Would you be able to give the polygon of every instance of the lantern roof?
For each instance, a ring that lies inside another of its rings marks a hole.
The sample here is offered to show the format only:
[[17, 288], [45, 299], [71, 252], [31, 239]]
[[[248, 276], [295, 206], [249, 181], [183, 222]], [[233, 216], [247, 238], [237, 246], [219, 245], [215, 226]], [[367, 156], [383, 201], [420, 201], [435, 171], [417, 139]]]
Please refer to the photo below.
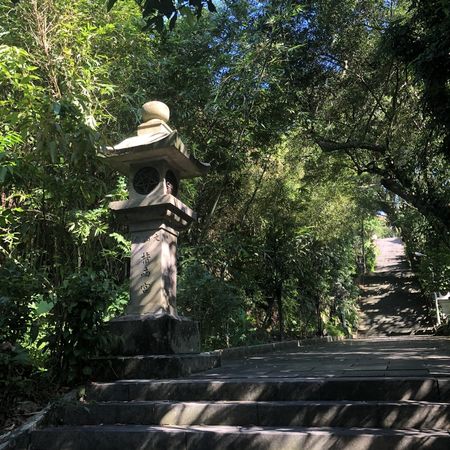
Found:
[[190, 178], [205, 175], [210, 168], [209, 164], [203, 163], [189, 154], [177, 133], [168, 126], [166, 122], [169, 118], [170, 113], [168, 107], [163, 103], [154, 101], [146, 103], [143, 107], [143, 117], [146, 121], [138, 127], [137, 135], [126, 139], [120, 143], [111, 147], [107, 147], [103, 152], [103, 156], [107, 158], [109, 165], [128, 176], [131, 165], [150, 163], [159, 160], [165, 160], [172, 168], [176, 170], [181, 178]]

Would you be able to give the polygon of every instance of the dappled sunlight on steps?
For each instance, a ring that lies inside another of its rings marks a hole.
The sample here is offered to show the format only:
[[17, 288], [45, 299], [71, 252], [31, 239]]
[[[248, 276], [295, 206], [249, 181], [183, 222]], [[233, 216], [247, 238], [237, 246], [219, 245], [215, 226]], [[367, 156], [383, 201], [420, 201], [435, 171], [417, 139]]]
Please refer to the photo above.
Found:
[[394, 336], [424, 334], [432, 334], [434, 323], [430, 316], [428, 305], [420, 292], [418, 284], [410, 270], [406, 260], [402, 241], [397, 238], [388, 238], [375, 241], [380, 252], [377, 258], [375, 272], [364, 277], [364, 282], [362, 288], [362, 297], [359, 305], [361, 310], [358, 337], [371, 336]]
[[221, 449], [296, 450], [351, 449], [357, 450], [440, 449], [450, 448], [450, 347], [449, 338], [403, 337], [353, 340], [308, 346], [297, 351], [279, 352], [228, 361], [221, 367], [180, 379], [156, 380], [139, 379], [89, 384], [84, 402], [56, 405], [49, 416], [46, 427], [32, 433], [30, 450], [157, 450], [216, 450]]

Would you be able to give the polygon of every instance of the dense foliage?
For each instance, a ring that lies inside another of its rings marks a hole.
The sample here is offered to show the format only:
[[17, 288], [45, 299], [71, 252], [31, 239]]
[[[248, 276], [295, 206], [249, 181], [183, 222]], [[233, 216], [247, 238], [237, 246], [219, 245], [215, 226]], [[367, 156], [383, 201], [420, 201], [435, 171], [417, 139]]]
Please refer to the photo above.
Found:
[[[380, 1], [224, 1], [215, 13], [209, 2], [192, 2], [178, 14], [177, 27], [157, 33], [141, 30], [160, 13], [142, 17], [142, 3], [129, 0], [109, 2], [109, 13], [103, 0], [26, 0], [0, 3], [0, 368], [7, 398], [16, 389], [33, 389], [32, 374], [43, 371], [55, 381], [71, 383], [90, 374], [89, 359], [105, 349], [104, 321], [120, 312], [127, 301], [128, 253], [126, 234], [107, 209], [108, 201], [126, 196], [126, 181], [106, 166], [98, 150], [133, 133], [140, 120], [139, 107], [151, 98], [166, 102], [172, 110], [171, 122], [193, 154], [213, 167], [208, 177], [183, 183], [181, 197], [199, 213], [200, 221], [179, 238], [179, 302], [182, 312], [199, 320], [205, 349], [317, 334], [350, 335], [357, 329], [357, 278], [374, 266], [375, 252], [371, 237], [387, 232], [376, 211], [384, 210], [406, 241], [410, 254], [421, 251], [420, 271], [425, 289], [431, 291], [449, 281], [449, 167], [445, 152], [447, 126], [428, 102], [426, 75], [392, 43], [401, 26], [414, 30], [423, 4]], [[198, 20], [191, 14], [198, 4], [202, 14]], [[444, 32], [436, 25], [432, 32]]]
[[[142, 10], [142, 16], [145, 22], [144, 30], [155, 29], [160, 32], [164, 31], [165, 26], [172, 30], [174, 29], [179, 15], [193, 21], [195, 16], [197, 19], [201, 17], [202, 12], [205, 7], [211, 12], [217, 12], [216, 8], [212, 0], [135, 0], [137, 4]], [[117, 0], [108, 0], [107, 5], [108, 11], [114, 6]]]

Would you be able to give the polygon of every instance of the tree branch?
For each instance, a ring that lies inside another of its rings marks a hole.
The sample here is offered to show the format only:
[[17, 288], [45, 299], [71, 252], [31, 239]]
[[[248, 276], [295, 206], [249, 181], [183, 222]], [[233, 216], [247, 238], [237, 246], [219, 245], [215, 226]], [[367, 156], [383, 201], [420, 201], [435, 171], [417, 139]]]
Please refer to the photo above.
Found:
[[338, 142], [327, 140], [316, 140], [316, 143], [320, 146], [323, 151], [328, 152], [350, 150], [369, 150], [378, 153], [385, 153], [387, 149], [384, 145], [374, 144], [366, 142]]
[[417, 194], [412, 193], [397, 181], [391, 178], [382, 178], [380, 181], [381, 185], [383, 186], [391, 192], [397, 195], [414, 207], [421, 213], [430, 220], [430, 223], [436, 231], [448, 240], [449, 239], [450, 223], [450, 206], [444, 201], [440, 201], [440, 199], [429, 196], [425, 198]]

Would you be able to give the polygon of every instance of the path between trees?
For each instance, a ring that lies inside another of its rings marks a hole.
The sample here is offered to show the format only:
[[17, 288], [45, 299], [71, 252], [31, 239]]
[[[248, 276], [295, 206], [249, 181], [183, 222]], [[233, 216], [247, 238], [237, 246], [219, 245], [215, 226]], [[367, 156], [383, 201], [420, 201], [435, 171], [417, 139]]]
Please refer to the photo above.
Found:
[[376, 376], [397, 377], [450, 375], [450, 339], [431, 337], [433, 321], [429, 314], [427, 305], [406, 260], [402, 241], [398, 237], [376, 240], [379, 251], [376, 262], [376, 269], [374, 273], [366, 277], [360, 306], [361, 310], [360, 329], [357, 337], [364, 338], [304, 347], [297, 352], [276, 354], [268, 356], [255, 356], [244, 361], [240, 360], [227, 363], [220, 368], [207, 372], [203, 376], [212, 378], [257, 377], [317, 377]]
[[360, 305], [361, 310], [358, 337], [373, 336], [391, 336], [425, 334], [432, 334], [433, 321], [429, 314], [427, 304], [420, 291], [415, 278], [409, 268], [405, 255], [402, 241], [398, 238], [377, 239], [376, 244], [379, 250], [376, 262], [376, 269], [374, 273], [365, 277]]

